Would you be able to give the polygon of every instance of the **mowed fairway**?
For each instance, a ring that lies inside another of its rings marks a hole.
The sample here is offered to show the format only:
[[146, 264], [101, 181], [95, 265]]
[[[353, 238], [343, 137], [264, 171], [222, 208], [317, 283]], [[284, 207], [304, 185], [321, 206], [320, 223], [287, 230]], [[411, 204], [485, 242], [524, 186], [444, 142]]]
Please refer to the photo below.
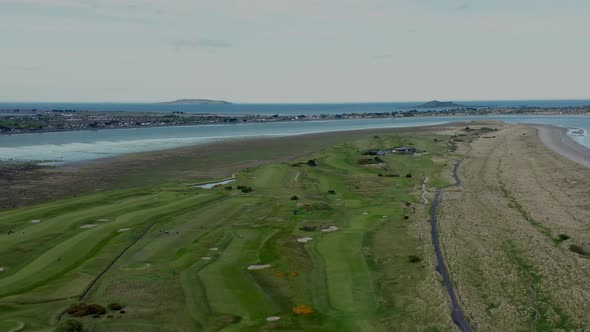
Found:
[[[124, 311], [107, 309], [107, 314], [75, 318], [94, 331], [243, 331], [277, 330], [288, 331], [386, 331], [414, 329], [435, 331], [449, 330], [448, 309], [432, 268], [427, 262], [432, 253], [428, 242], [420, 238], [417, 231], [426, 218], [428, 206], [420, 204], [420, 187], [426, 176], [432, 186], [445, 184], [439, 175], [445, 166], [448, 151], [445, 136], [373, 136], [337, 146], [309, 157], [297, 164], [275, 164], [241, 171], [233, 183], [211, 189], [203, 189], [170, 181], [170, 185], [106, 192], [35, 206], [0, 212], [0, 292], [0, 328], [10, 328], [22, 326], [28, 331], [51, 331], [60, 321], [68, 318], [64, 311], [78, 302], [98, 304], [105, 307], [112, 303], [122, 303]], [[417, 146], [418, 155], [385, 155], [377, 157], [362, 155], [367, 150], [392, 148], [401, 145]], [[254, 191], [239, 190], [238, 186], [250, 187]], [[317, 166], [307, 164], [308, 159], [314, 159]], [[412, 263], [411, 256], [420, 258]]]

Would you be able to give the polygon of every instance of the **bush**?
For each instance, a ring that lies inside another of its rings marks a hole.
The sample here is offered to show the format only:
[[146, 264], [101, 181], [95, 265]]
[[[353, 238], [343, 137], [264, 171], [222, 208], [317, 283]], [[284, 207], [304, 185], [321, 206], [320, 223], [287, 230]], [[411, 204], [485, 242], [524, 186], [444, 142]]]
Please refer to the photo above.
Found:
[[121, 304], [117, 303], [112, 303], [108, 305], [108, 307], [109, 309], [114, 311], [118, 311], [124, 308], [123, 307]]
[[406, 173], [406, 178], [412, 178], [412, 174], [408, 173], [407, 175]]
[[313, 160], [308, 160], [307, 165], [311, 167], [316, 167], [317, 165], [316, 161], [312, 159]]
[[328, 193], [332, 195], [335, 195], [336, 194], [335, 190], [328, 190]]
[[559, 234], [558, 237], [558, 241], [561, 242], [565, 241], [566, 240], [570, 239], [570, 237], [568, 235], [564, 234]]
[[70, 315], [76, 317], [82, 317], [90, 315], [102, 315], [106, 313], [105, 308], [97, 304], [90, 304], [80, 303], [71, 306], [66, 312]]
[[303, 226], [299, 228], [300, 230], [308, 232], [312, 232], [317, 230], [317, 226]]
[[62, 321], [57, 327], [54, 331], [57, 332], [79, 332], [83, 331], [83, 325], [79, 321], [72, 319], [67, 319], [69, 320]]
[[253, 191], [254, 190], [250, 187], [246, 186], [239, 185], [241, 186], [237, 186], [237, 189], [242, 191], [244, 193], [248, 193]]
[[233, 187], [231, 186], [226, 186], [225, 189], [228, 190], [233, 190]]
[[582, 247], [578, 245], [573, 244], [569, 246], [569, 250], [573, 252], [577, 253], [581, 255], [586, 255], [587, 253]]
[[296, 195], [292, 195], [294, 196], [291, 196], [290, 200], [299, 200], [299, 197]]
[[414, 263], [420, 262], [422, 259], [420, 257], [413, 255], [412, 255], [408, 256], [408, 258], [409, 262]]
[[308, 315], [313, 313], [314, 311], [312, 308], [306, 305], [301, 305], [297, 306], [292, 309], [295, 314], [300, 315]]

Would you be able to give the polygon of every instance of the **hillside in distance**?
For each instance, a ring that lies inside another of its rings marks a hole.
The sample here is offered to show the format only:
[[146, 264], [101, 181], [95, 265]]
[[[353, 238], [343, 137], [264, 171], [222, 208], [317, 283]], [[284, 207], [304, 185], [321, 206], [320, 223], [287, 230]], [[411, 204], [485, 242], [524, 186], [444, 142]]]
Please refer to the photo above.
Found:
[[414, 107], [419, 108], [441, 108], [460, 107], [466, 107], [468, 106], [458, 104], [451, 102], [443, 102], [435, 100]]

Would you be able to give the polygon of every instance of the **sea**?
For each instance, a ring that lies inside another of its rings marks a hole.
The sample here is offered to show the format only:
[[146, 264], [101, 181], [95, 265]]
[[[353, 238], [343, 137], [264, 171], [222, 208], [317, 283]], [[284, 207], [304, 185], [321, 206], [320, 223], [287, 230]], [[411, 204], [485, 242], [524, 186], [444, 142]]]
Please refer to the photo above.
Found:
[[[422, 117], [336, 120], [271, 122], [265, 123], [212, 124], [187, 126], [92, 130], [20, 134], [0, 136], [0, 160], [9, 161], [35, 161], [50, 165], [56, 165], [83, 161], [87, 161], [130, 153], [160, 150], [210, 142], [251, 137], [264, 137], [298, 135], [312, 133], [381, 128], [411, 127], [446, 123], [460, 121], [491, 119], [514, 123], [528, 123], [549, 124], [567, 128], [570, 135], [576, 142], [590, 149], [590, 116], [579, 115], [571, 116], [510, 116], [480, 116]], [[0, 103], [0, 110], [19, 109], [63, 109], [142, 112], [186, 112], [228, 114], [277, 114], [292, 115], [362, 113], [376, 113], [410, 109], [420, 103], [309, 104], [251, 104], [205, 105], [129, 104], [111, 104], [99, 103], [93, 104], [59, 103]], [[545, 101], [456, 101], [460, 105], [506, 107], [560, 107], [590, 105], [590, 100], [571, 100], [565, 101], [547, 100]]]
[[[62, 110], [114, 111], [135, 112], [176, 112], [239, 115], [249, 114], [280, 115], [338, 114], [351, 113], [376, 113], [409, 110], [425, 102], [385, 102], [363, 103], [334, 103], [260, 104], [234, 103], [230, 104], [201, 104], [201, 105], [157, 103], [54, 103], [39, 102], [0, 103], [0, 112], [15, 109]], [[590, 99], [578, 99], [574, 100], [501, 100], [453, 101], [457, 104], [470, 107], [570, 107], [590, 105]]]

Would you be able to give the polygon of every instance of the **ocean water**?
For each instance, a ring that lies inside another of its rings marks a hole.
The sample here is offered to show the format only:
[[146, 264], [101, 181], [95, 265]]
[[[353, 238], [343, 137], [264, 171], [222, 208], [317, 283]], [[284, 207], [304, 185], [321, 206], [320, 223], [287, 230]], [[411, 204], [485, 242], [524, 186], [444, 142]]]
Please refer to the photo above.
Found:
[[[4, 110], [23, 109], [54, 110], [52, 109], [107, 111], [148, 112], [174, 112], [197, 113], [226, 114], [236, 114], [295, 115], [361, 113], [377, 113], [407, 110], [425, 102], [380, 102], [378, 103], [337, 103], [303, 104], [236, 104], [204, 105], [178, 105], [155, 103], [0, 103], [0, 114]], [[455, 101], [457, 104], [474, 107], [488, 106], [493, 107], [520, 107], [524, 106], [537, 107], [564, 107], [590, 105], [590, 100], [521, 100], [483, 101]]]
[[30, 160], [43, 161], [48, 164], [59, 164], [96, 159], [130, 153], [159, 150], [222, 140], [264, 136], [284, 136], [311, 133], [378, 128], [389, 128], [431, 125], [459, 121], [490, 119], [505, 121], [511, 123], [533, 123], [550, 124], [568, 128], [581, 128], [581, 134], [572, 136], [577, 142], [590, 148], [590, 116], [468, 116], [466, 117], [426, 117], [402, 118], [311, 121], [300, 121], [265, 123], [220, 124], [188, 126], [120, 129], [39, 133], [0, 136], [0, 160]]

